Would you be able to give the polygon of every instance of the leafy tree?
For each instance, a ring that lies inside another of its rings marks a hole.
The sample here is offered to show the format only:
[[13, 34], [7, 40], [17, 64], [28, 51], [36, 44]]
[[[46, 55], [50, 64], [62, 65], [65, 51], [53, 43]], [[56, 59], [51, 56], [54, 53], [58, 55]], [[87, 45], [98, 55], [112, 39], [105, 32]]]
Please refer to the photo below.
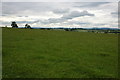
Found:
[[18, 28], [18, 27], [15, 21], [13, 21], [11, 25], [13, 29], [14, 28]]
[[26, 23], [25, 28], [31, 28], [31, 26], [27, 24]]

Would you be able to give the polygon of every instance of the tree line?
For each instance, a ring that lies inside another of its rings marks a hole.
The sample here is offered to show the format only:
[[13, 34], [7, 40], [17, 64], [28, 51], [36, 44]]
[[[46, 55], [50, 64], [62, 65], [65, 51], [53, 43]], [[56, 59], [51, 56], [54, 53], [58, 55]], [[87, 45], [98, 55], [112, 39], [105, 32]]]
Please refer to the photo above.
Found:
[[[18, 28], [18, 26], [16, 22], [14, 20], [11, 24], [12, 28]], [[31, 26], [27, 24], [25, 24], [25, 28], [31, 28]]]

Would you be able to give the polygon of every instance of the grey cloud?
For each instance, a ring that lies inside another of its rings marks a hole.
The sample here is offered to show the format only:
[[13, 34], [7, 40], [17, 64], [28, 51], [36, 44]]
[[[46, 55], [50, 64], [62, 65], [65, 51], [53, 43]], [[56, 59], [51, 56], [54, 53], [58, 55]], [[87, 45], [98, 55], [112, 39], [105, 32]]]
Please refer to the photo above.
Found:
[[16, 23], [21, 24], [27, 23], [31, 23], [31, 21], [16, 21]]
[[69, 9], [56, 9], [52, 11], [54, 12], [53, 13], [59, 14], [68, 13], [69, 11]]
[[50, 22], [48, 23], [56, 23], [65, 21], [65, 19], [61, 18], [51, 18], [47, 20]]
[[2, 24], [9, 24], [11, 22], [4, 21], [0, 21]]
[[76, 11], [72, 11], [71, 13], [66, 15], [66, 14], [61, 17], [62, 18], [48, 18], [50, 19], [43, 21], [39, 21], [42, 23], [47, 23], [45, 24], [52, 23], [58, 23], [66, 21], [70, 19], [76, 18], [76, 17], [89, 16], [95, 16], [95, 15], [90, 13], [87, 11], [81, 11], [83, 12]]
[[[3, 10], [2, 13], [6, 15], [20, 15], [18, 16], [24, 15], [24, 16], [28, 15], [32, 15], [39, 14], [37, 15], [44, 14], [46, 12], [52, 11], [52, 12], [56, 14], [60, 14], [69, 13], [70, 11], [69, 7], [70, 8], [73, 8], [73, 6], [76, 6], [74, 5], [79, 6], [80, 5], [88, 7], [85, 5], [81, 5], [84, 4], [86, 4], [86, 3], [82, 2], [84, 3], [77, 2], [79, 3], [68, 3], [70, 2], [66, 3], [65, 2], [57, 3], [52, 2], [54, 3], [46, 2], [3, 2], [3, 7], [2, 5]], [[95, 3], [88, 3], [87, 2], [87, 6], [89, 4], [89, 5], [94, 4], [95, 6]], [[101, 3], [96, 3], [96, 5], [100, 4]], [[29, 11], [30, 11], [30, 13], [26, 12]]]
[[77, 8], [82, 7], [97, 7], [101, 5], [111, 3], [109, 2], [87, 2], [80, 4], [80, 2], [78, 3], [75, 2], [76, 5], [73, 7], [79, 7]]
[[23, 16], [19, 15], [21, 16], [16, 16], [19, 17], [30, 17], [28, 16]]
[[111, 14], [114, 18], [115, 16], [117, 19], [120, 14], [120, 12], [118, 11], [114, 12], [111, 12]]
[[92, 24], [88, 22], [84, 22], [76, 21], [70, 21], [66, 24], [70, 24], [70, 25], [74, 24], [81, 25], [90, 24]]
[[96, 26], [101, 26], [101, 27], [107, 24], [105, 23], [99, 23], [95, 24], [92, 24]]
[[113, 14], [118, 14], [118, 12], [111, 12], [111, 14], [112, 14], [115, 15]]
[[[23, 21], [17, 21], [18, 24], [22, 24], [26, 23], [30, 24], [34, 23], [43, 24], [48, 24], [48, 25], [52, 23], [59, 23], [63, 24], [64, 21], [68, 22], [68, 20], [79, 17], [88, 16], [95, 16], [95, 14], [91, 13], [88, 11], [91, 9], [91, 12], [95, 9], [92, 8], [95, 8], [96, 11], [100, 9], [102, 10], [100, 11], [104, 11], [104, 6], [106, 7], [105, 4], [107, 4], [109, 6], [106, 2], [104, 3], [102, 2], [76, 2], [78, 3], [70, 2], [72, 3], [68, 2], [55, 3], [53, 2], [3, 2], [2, 7], [2, 16], [6, 18], [6, 21], [8, 21], [6, 17], [11, 18], [13, 19], [14, 17], [18, 19], [16, 20], [23, 20]], [[111, 7], [109, 7], [107, 7], [106, 10], [108, 9], [109, 12], [109, 8], [111, 8], [110, 11], [115, 11], [110, 14], [113, 16], [117, 14], [116, 10], [117, 9], [113, 10], [114, 5], [112, 6], [111, 4]], [[79, 22], [75, 21], [77, 22], [72, 22], [67, 24], [80, 24], [80, 25], [84, 24], [88, 24], [89, 26], [89, 23]], [[63, 15], [62, 17], [58, 18], [52, 18], [53, 15], [54, 17], [56, 16], [58, 16], [56, 15], [60, 16], [58, 15]], [[89, 10], [87, 11], [85, 11], [79, 12], [79, 10]], [[35, 21], [29, 21], [29, 20], [27, 21], [28, 20], [26, 19], [31, 19]], [[24, 19], [26, 15], [26, 18], [28, 15], [28, 18]], [[2, 22], [7, 24], [8, 24], [8, 22]], [[37, 16], [40, 17], [38, 21], [38, 19]], [[51, 18], [47, 19], [47, 16]], [[20, 17], [24, 17], [24, 18], [18, 18]], [[100, 13], [103, 14], [107, 14], [105, 13]], [[9, 22], [10, 25], [12, 23], [10, 22]], [[101, 19], [103, 18], [102, 16]], [[93, 22], [94, 24], [94, 19]], [[103, 8], [102, 6], [103, 4]], [[24, 20], [26, 20], [25, 22]], [[52, 12], [54, 13], [51, 13]], [[96, 14], [97, 16], [97, 13]]]
[[[88, 0], [90, 1], [84, 0], [11, 0], [11, 2], [117, 2], [119, 0]], [[10, 0], [2, 0], [2, 2], [10, 2]]]
[[92, 14], [87, 11], [81, 11], [83, 12], [76, 11], [71, 12], [69, 15], [65, 15], [61, 18], [68, 19], [72, 19], [76, 17], [87, 16], [94, 16], [94, 14]]
[[19, 24], [26, 23], [30, 24], [33, 23], [38, 23], [39, 21], [40, 20], [37, 20], [33, 21], [17, 21], [15, 22]]
[[1, 21], [0, 19], [0, 24], [4, 26], [6, 25], [10, 25], [10, 22], [6, 21]]
[[[37, 15], [44, 14], [46, 12], [52, 12], [57, 14], [61, 13], [65, 13], [69, 12], [69, 8], [72, 8], [72, 3], [67, 2], [69, 3], [61, 2], [57, 3], [53, 2], [3, 2], [2, 7], [2, 11], [3, 9], [2, 13], [4, 14], [11, 15], [20, 15], [20, 14], [25, 16], [26, 15], [32, 15], [39, 14]], [[28, 13], [29, 10], [30, 13]]]
[[0, 15], [2, 16], [6, 16], [8, 15], [2, 14]]
[[24, 13], [25, 11], [29, 11], [37, 13], [47, 12], [53, 10], [54, 8], [54, 4], [53, 7], [51, 3], [39, 2], [3, 2], [2, 7], [2, 11], [3, 9], [2, 13], [5, 14], [13, 15], [16, 14], [17, 15], [18, 13], [18, 15], [23, 13], [25, 15], [30, 14], [32, 13]]
[[17, 16], [20, 17], [24, 17], [22, 16]]

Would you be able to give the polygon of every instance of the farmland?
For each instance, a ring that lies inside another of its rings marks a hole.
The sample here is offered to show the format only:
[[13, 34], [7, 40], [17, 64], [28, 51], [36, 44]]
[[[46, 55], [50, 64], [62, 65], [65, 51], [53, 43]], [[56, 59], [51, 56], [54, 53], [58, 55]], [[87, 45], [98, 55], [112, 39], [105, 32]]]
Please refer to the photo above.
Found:
[[2, 74], [3, 78], [116, 78], [117, 76], [117, 71], [118, 51], [118, 45], [117, 47], [118, 41], [118, 34], [110, 34], [98, 33], [82, 32], [62, 31], [58, 31], [34, 29], [19, 29], [3, 28], [2, 31], [2, 58], [3, 72]]

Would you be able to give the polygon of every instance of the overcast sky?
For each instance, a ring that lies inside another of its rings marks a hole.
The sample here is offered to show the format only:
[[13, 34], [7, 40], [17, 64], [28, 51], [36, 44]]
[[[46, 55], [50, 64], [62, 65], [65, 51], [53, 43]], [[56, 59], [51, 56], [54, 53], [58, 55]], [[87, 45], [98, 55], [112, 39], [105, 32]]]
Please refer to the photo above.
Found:
[[5, 26], [5, 25], [9, 26], [11, 25], [11, 21], [16, 21], [19, 27], [25, 27], [23, 26], [27, 23], [31, 25], [33, 27], [82, 27], [86, 28], [93, 27], [104, 27], [117, 28], [118, 26], [118, 3], [116, 2], [3, 2], [2, 5], [2, 18], [0, 18], [0, 22], [2, 22], [2, 25], [0, 25], [1, 26]]

